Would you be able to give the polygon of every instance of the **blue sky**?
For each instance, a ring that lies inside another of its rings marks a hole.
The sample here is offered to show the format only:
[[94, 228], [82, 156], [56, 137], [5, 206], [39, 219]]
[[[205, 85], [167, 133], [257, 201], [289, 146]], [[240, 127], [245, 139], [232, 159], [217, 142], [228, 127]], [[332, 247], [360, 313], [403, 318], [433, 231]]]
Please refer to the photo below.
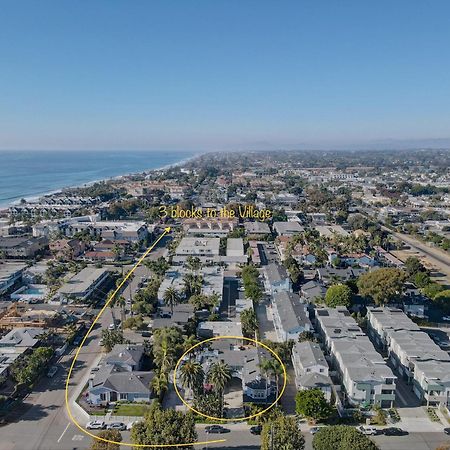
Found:
[[214, 150], [223, 149], [363, 146], [378, 142], [405, 142], [450, 138], [450, 1], [446, 0], [306, 0], [284, 1], [244, 0], [111, 0], [49, 1], [4, 0], [0, 17], [0, 149], [179, 149]]

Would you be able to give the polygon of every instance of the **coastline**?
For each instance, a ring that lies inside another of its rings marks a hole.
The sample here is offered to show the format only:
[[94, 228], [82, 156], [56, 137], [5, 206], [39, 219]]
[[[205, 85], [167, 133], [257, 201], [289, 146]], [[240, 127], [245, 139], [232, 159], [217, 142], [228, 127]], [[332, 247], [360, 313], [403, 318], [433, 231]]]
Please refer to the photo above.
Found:
[[[28, 202], [36, 202], [39, 198], [47, 196], [61, 193], [65, 190], [86, 187], [88, 187], [101, 182], [108, 182], [143, 173], [148, 174], [157, 171], [166, 170], [172, 167], [182, 166], [184, 164], [200, 156], [203, 153], [196, 153], [193, 155], [182, 159], [182, 160], [162, 166], [150, 169], [145, 169], [136, 173], [135, 171], [109, 177], [97, 179], [80, 184], [68, 185], [55, 189], [49, 191], [37, 192], [31, 195], [22, 197]], [[0, 203], [0, 212], [5, 212], [11, 207], [20, 203], [21, 199], [17, 198], [17, 199], [3, 203]]]

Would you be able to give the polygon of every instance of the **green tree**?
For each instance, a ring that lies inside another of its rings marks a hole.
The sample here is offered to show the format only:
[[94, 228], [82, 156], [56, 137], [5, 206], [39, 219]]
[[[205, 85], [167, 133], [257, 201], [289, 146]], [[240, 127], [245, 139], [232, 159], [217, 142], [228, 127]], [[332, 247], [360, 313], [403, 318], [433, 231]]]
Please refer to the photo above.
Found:
[[317, 342], [317, 340], [314, 336], [314, 333], [310, 331], [304, 331], [299, 334], [299, 336], [298, 341], [301, 342], [308, 341], [313, 342]]
[[232, 377], [231, 370], [228, 364], [221, 362], [217, 362], [212, 364], [208, 372], [207, 377], [208, 381], [213, 384], [219, 395], [221, 401], [221, 405], [220, 409], [223, 414], [223, 400], [224, 390], [227, 384]]
[[155, 375], [152, 379], [151, 382], [151, 386], [150, 386], [154, 393], [161, 399], [165, 392], [167, 391], [168, 387], [168, 382], [167, 373], [161, 371]]
[[172, 287], [168, 287], [164, 293], [163, 297], [165, 304], [171, 308], [172, 314], [173, 312], [174, 306], [178, 304], [180, 301], [180, 297], [176, 289]]
[[325, 302], [328, 307], [334, 308], [340, 306], [350, 307], [352, 302], [352, 292], [350, 288], [346, 285], [342, 284], [336, 284], [338, 285], [333, 285], [329, 287], [326, 293], [325, 298]]
[[406, 278], [405, 272], [396, 268], [382, 268], [366, 273], [360, 276], [357, 283], [360, 295], [372, 298], [377, 305], [389, 303], [401, 295], [404, 287], [404, 282]]
[[450, 289], [448, 289], [442, 291], [435, 295], [434, 300], [441, 308], [447, 314], [450, 310]]
[[205, 375], [202, 367], [200, 363], [192, 360], [187, 360], [180, 368], [180, 380], [183, 387], [191, 390], [194, 396], [197, 391], [198, 393], [203, 383]]
[[108, 353], [113, 349], [116, 344], [122, 344], [126, 341], [124, 341], [123, 332], [120, 330], [102, 330], [102, 346], [104, 347], [106, 352]]
[[289, 417], [281, 416], [272, 421], [265, 423], [261, 434], [261, 450], [303, 450], [305, 446], [304, 436], [299, 429], [294, 417]]
[[422, 272], [422, 273], [427, 272], [425, 268], [418, 258], [410, 256], [406, 259], [405, 264], [405, 268], [407, 276], [410, 278], [414, 277], [416, 274]]
[[378, 450], [378, 448], [373, 441], [372, 441], [366, 436], [361, 433], [355, 428], [351, 426], [335, 425], [337, 426], [329, 426], [321, 428], [314, 436], [312, 444], [314, 450]]
[[258, 323], [256, 315], [253, 309], [250, 308], [242, 311], [240, 318], [242, 327], [243, 334], [245, 337], [249, 337], [254, 338], [255, 332], [258, 328]]
[[309, 419], [322, 420], [329, 418], [333, 413], [332, 409], [326, 400], [323, 392], [319, 389], [312, 389], [308, 390], [302, 390], [297, 392], [295, 400], [296, 404], [296, 412]]
[[[120, 450], [120, 444], [110, 443], [112, 442], [107, 442], [97, 439], [93, 438], [91, 443], [90, 450]], [[116, 442], [122, 442], [122, 437], [121, 433], [117, 430], [103, 430], [96, 435], [101, 438]]]
[[[188, 442], [195, 442], [197, 439], [197, 434], [195, 428], [195, 423], [193, 414], [189, 412], [185, 414], [179, 411], [172, 409], [167, 409], [163, 410], [157, 403], [153, 403], [146, 415], [144, 420], [135, 424], [132, 429], [131, 434], [131, 440], [133, 444], [146, 445], [165, 444], [163, 445], [176, 444], [182, 444]], [[182, 449], [190, 449], [194, 447], [190, 446], [178, 447]], [[156, 450], [163, 450], [165, 447], [155, 447]]]
[[282, 366], [278, 360], [274, 358], [262, 358], [260, 364], [261, 369], [266, 375], [268, 377], [274, 376], [276, 385], [277, 392], [276, 393], [276, 397], [278, 397], [279, 387], [279, 380], [280, 376], [284, 375], [284, 371]]

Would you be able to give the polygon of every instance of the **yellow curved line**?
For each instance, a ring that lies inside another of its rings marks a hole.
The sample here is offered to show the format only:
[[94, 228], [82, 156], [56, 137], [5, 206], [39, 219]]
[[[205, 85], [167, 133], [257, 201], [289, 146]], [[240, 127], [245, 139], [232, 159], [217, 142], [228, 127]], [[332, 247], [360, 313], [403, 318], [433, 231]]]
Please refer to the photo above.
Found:
[[69, 390], [70, 378], [77, 358], [89, 334], [90, 334], [98, 320], [120, 289], [136, 269], [164, 236], [171, 230], [168, 226], [155, 242], [146, 250], [142, 256], [127, 274], [119, 285], [111, 295], [94, 320], [86, 334], [82, 340], [80, 346], [78, 347], [69, 369], [65, 386], [65, 400], [66, 408], [69, 418], [80, 431], [93, 438], [104, 442], [121, 445], [121, 446], [146, 448], [165, 447], [181, 447], [191, 445], [201, 445], [215, 443], [225, 442], [226, 439], [213, 440], [209, 441], [183, 443], [177, 444], [135, 444], [110, 440], [98, 436], [83, 428], [75, 419], [72, 414], [69, 403]]
[[[194, 345], [185, 352], [178, 360], [174, 370], [173, 383], [176, 393], [182, 402], [191, 410], [199, 415], [211, 420], [216, 421], [228, 422], [245, 421], [259, 416], [265, 413], [278, 403], [285, 391], [287, 382], [287, 371], [284, 363], [276, 352], [265, 344], [255, 339], [239, 336], [227, 336], [223, 335], [210, 338], [200, 342]], [[195, 348], [205, 343], [212, 341], [218, 340], [220, 339], [232, 339], [247, 340], [263, 347], [271, 353], [272, 353], [281, 365], [283, 372], [283, 384], [282, 388], [274, 402], [262, 411], [246, 417], [236, 418], [221, 418], [207, 415], [197, 410], [185, 401], [178, 389], [176, 381], [177, 380], [176, 375], [178, 369], [184, 357]]]

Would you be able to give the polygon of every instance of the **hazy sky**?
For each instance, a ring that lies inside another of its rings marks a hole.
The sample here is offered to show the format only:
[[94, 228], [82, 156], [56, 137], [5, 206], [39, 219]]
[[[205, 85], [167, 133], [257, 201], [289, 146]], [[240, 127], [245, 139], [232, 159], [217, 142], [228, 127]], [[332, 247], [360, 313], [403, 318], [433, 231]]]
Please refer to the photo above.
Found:
[[102, 0], [38, 0], [6, 0], [1, 2], [0, 25], [0, 149], [225, 149], [357, 145], [376, 141], [450, 138], [450, 0], [444, 0], [254, 0]]

